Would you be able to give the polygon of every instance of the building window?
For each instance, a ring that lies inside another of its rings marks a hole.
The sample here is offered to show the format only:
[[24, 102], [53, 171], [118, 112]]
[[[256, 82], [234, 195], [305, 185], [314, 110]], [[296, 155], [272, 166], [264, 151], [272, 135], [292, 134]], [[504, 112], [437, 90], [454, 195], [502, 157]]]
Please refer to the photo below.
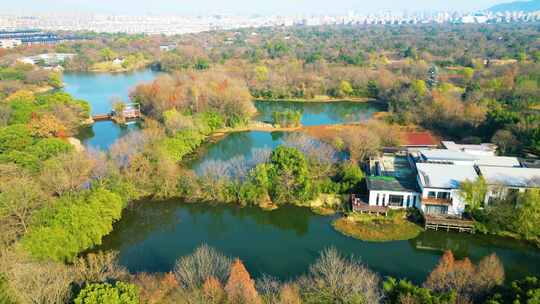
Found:
[[376, 204], [378, 207], [379, 203], [379, 193], [377, 193], [376, 198]]
[[428, 194], [428, 198], [436, 198], [436, 192], [434, 191], [429, 191]]
[[413, 195], [413, 207], [416, 207], [416, 203], [417, 197], [416, 195]]
[[399, 207], [403, 206], [403, 204], [404, 196], [400, 195], [389, 195], [389, 205], [395, 207]]
[[426, 214], [437, 215], [444, 215], [448, 214], [448, 206], [430, 205], [426, 205]]
[[409, 208], [410, 206], [410, 198], [412, 197], [408, 196], [407, 195], [406, 203], [406, 207]]
[[443, 199], [447, 200], [450, 199], [450, 193], [448, 192], [438, 192], [437, 194], [437, 198], [439, 199]]

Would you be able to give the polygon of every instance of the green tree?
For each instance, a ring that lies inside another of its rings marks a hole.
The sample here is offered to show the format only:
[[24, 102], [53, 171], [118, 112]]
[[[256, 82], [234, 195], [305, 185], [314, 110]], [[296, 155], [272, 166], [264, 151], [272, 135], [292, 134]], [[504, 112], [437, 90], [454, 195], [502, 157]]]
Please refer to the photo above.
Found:
[[268, 79], [268, 77], [269, 71], [267, 67], [263, 65], [264, 66], [259, 66], [255, 67], [255, 74], [257, 81], [262, 82], [267, 81]]
[[486, 304], [502, 304], [507, 303], [522, 304], [536, 304], [540, 303], [540, 280], [536, 277], [526, 277], [525, 279], [514, 281], [506, 287], [492, 295]]
[[426, 95], [428, 89], [427, 88], [426, 82], [423, 80], [416, 80], [412, 82], [412, 87], [415, 93], [419, 96], [425, 96], [425, 93]]
[[204, 58], [198, 58], [195, 64], [194, 68], [197, 70], [206, 70], [210, 67], [210, 63], [209, 63], [208, 59]]
[[465, 82], [470, 82], [473, 78], [475, 71], [473, 68], [469, 67], [465, 67], [464, 69], [463, 67], [462, 74]]
[[352, 86], [350, 83], [350, 82], [343, 80], [340, 84], [340, 94], [344, 96], [351, 96], [354, 91]]
[[268, 175], [271, 185], [269, 191], [271, 197], [274, 202], [278, 204], [291, 203], [299, 202], [300, 203], [305, 202], [311, 199], [315, 196], [315, 190], [309, 175], [308, 165], [304, 155], [299, 150], [290, 147], [280, 146], [272, 152]]
[[74, 303], [77, 304], [136, 304], [140, 303], [139, 298], [139, 291], [138, 287], [132, 284], [121, 282], [117, 282], [113, 284], [105, 283], [98, 283], [90, 284], [83, 288], [79, 294], [75, 299]]
[[527, 53], [525, 51], [521, 51], [517, 53], [516, 58], [519, 62], [525, 62], [527, 59]]
[[21, 151], [31, 145], [35, 141], [31, 136], [29, 128], [26, 126], [21, 124], [17, 124], [1, 128], [0, 129], [0, 153], [4, 153], [15, 150], [17, 151]]
[[454, 293], [448, 293], [438, 294], [428, 289], [417, 286], [406, 280], [397, 280], [390, 277], [383, 283], [383, 287], [386, 297], [385, 303], [390, 304], [412, 303], [419, 304], [452, 304], [456, 303], [456, 297]]
[[21, 240], [23, 246], [33, 257], [44, 260], [49, 259], [57, 261], [72, 261], [82, 251], [90, 248], [101, 243], [101, 238], [112, 231], [112, 224], [120, 218], [124, 203], [120, 196], [104, 189], [91, 190], [79, 194], [61, 197], [54, 206], [43, 209], [37, 217], [39, 220]]
[[488, 185], [484, 178], [480, 176], [476, 180], [472, 181], [468, 180], [461, 182], [460, 187], [460, 195], [465, 201], [467, 203], [467, 207], [471, 210], [475, 210], [481, 207], [484, 203], [488, 189]]
[[62, 74], [57, 72], [51, 72], [50, 74], [49, 72], [47, 83], [55, 89], [59, 89], [63, 87], [63, 85]]
[[118, 56], [116, 52], [115, 52], [110, 48], [108, 47], [101, 49], [100, 53], [99, 53], [102, 59], [103, 60], [107, 61], [111, 61], [117, 57]]
[[41, 160], [46, 160], [50, 158], [61, 154], [73, 152], [74, 148], [72, 145], [64, 140], [57, 138], [46, 138], [41, 140], [40, 140], [35, 144], [31, 146], [27, 149], [25, 151], [35, 156]]
[[350, 191], [357, 191], [360, 184], [365, 177], [364, 173], [357, 164], [350, 162], [341, 165], [339, 169], [338, 176], [338, 180], [341, 185], [341, 192], [348, 193], [353, 193]]
[[273, 122], [276, 126], [283, 127], [297, 127], [301, 125], [302, 112], [298, 111], [287, 110], [285, 111], [276, 111], [272, 113]]
[[540, 62], [540, 51], [535, 51], [533, 55], [534, 60], [536, 63]]
[[22, 90], [8, 97], [6, 100], [8, 102], [11, 109], [11, 113], [10, 117], [9, 124], [22, 124], [26, 123], [31, 119], [32, 113], [36, 111], [37, 107], [35, 97], [33, 93], [23, 90]]
[[534, 240], [539, 240], [540, 236], [540, 190], [536, 189], [530, 189], [525, 192], [518, 194], [517, 203], [518, 220], [515, 224], [517, 228], [517, 231], [527, 239]]

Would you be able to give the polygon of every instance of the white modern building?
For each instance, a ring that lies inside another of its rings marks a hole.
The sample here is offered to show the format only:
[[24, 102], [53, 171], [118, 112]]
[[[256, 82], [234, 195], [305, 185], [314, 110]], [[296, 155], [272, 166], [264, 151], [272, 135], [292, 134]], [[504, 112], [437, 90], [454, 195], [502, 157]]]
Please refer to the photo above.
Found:
[[524, 192], [530, 189], [540, 189], [540, 168], [514, 168], [502, 167], [478, 166], [478, 170], [486, 181], [489, 187], [485, 202], [486, 204], [495, 199], [504, 199], [520, 192]]
[[457, 150], [437, 149], [432, 149], [430, 150], [423, 150], [419, 151], [416, 161], [420, 162], [446, 164], [469, 166], [489, 166], [512, 167], [521, 167], [519, 160], [515, 157], [492, 156], [492, 155], [473, 154]]
[[68, 59], [72, 58], [77, 54], [65, 53], [45, 53], [47, 54], [42, 54], [34, 56], [20, 58], [18, 61], [23, 63], [35, 65], [35, 64], [42, 63], [49, 66], [52, 65], [56, 65], [63, 62]]
[[421, 194], [415, 181], [411, 181], [390, 176], [371, 176], [366, 178], [366, 183], [369, 194], [369, 205], [374, 206], [385, 206], [394, 209], [415, 207], [420, 208], [420, 200]]
[[442, 146], [446, 149], [452, 151], [457, 151], [464, 152], [475, 155], [486, 156], [496, 156], [497, 147], [495, 144], [487, 143], [483, 143], [478, 145], [466, 144], [457, 144], [452, 141], [442, 141]]
[[479, 176], [473, 166], [469, 166], [450, 164], [426, 163], [416, 163], [418, 173], [417, 177], [421, 195], [421, 208], [424, 213], [429, 214], [454, 215], [459, 216], [464, 212], [466, 204], [460, 194], [460, 187], [461, 183], [468, 180], [473, 181]]

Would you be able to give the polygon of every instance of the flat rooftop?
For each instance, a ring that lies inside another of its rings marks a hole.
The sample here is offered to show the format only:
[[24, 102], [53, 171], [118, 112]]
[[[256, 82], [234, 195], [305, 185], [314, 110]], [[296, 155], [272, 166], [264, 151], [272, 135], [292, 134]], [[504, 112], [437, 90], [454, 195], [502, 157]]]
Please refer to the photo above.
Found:
[[421, 154], [424, 160], [430, 162], [450, 163], [455, 162], [469, 162], [476, 165], [490, 166], [513, 167], [521, 167], [519, 159], [515, 157], [496, 156], [471, 154], [469, 153], [455, 150], [437, 149], [430, 150], [424, 150], [420, 151]]
[[389, 176], [370, 176], [366, 177], [367, 190], [374, 191], [385, 191], [408, 192], [419, 192], [419, 189], [415, 180], [400, 178], [393, 177]]
[[476, 145], [470, 144], [458, 144], [452, 141], [442, 141], [442, 144], [446, 149], [456, 151], [467, 151], [467, 150], [480, 152], [489, 153], [493, 155], [491, 156], [495, 156], [495, 153], [498, 147], [494, 144], [488, 143], [484, 143]]
[[501, 167], [479, 166], [479, 170], [481, 174], [486, 180], [489, 184], [496, 185], [502, 185], [510, 187], [521, 187], [525, 188], [529, 187], [534, 188], [540, 188], [540, 168], [515, 168]]
[[418, 176], [423, 187], [432, 188], [454, 189], [458, 189], [461, 183], [462, 182], [468, 180], [473, 181], [479, 176], [473, 166], [430, 163], [417, 163]]

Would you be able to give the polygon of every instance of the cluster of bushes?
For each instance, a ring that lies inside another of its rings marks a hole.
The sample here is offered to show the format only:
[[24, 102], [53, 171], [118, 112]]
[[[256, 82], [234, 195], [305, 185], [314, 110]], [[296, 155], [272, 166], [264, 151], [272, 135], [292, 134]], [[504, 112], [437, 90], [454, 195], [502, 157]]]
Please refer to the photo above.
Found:
[[36, 216], [36, 220], [40, 223], [35, 223], [33, 228], [22, 238], [22, 246], [33, 256], [40, 259], [51, 259], [57, 261], [71, 262], [81, 252], [100, 244], [102, 237], [111, 232], [113, 222], [120, 219], [122, 210], [126, 203], [122, 200], [120, 196], [104, 189], [94, 189], [94, 190], [59, 199], [53, 207], [47, 207], [43, 209]]
[[90, 116], [90, 108], [87, 102], [73, 99], [70, 95], [62, 92], [40, 94], [36, 95], [29, 91], [25, 90], [15, 92], [0, 102], [0, 108], [2, 112], [0, 119], [0, 126], [16, 124], [28, 124], [32, 131], [33, 135], [40, 137], [61, 137], [70, 136], [76, 133], [83, 124]]
[[177, 73], [158, 77], [154, 82], [137, 86], [130, 96], [132, 100], [141, 104], [141, 109], [145, 114], [158, 120], [163, 120], [164, 116], [167, 111], [175, 110], [185, 116], [189, 116], [201, 113], [212, 113], [219, 114], [225, 125], [233, 127], [247, 122], [256, 111], [252, 102], [249, 92], [243, 83], [238, 79], [216, 71], [210, 72], [188, 73]]
[[276, 111], [272, 113], [273, 124], [280, 127], [299, 127], [301, 124], [302, 113], [299, 111], [285, 110], [287, 111]]
[[491, 200], [487, 206], [484, 206], [484, 199], [488, 190], [488, 186], [484, 178], [480, 177], [473, 181], [466, 181], [461, 184], [461, 194], [467, 203], [468, 212], [475, 221], [475, 229], [479, 232], [513, 237], [527, 240], [536, 244], [540, 244], [540, 228], [538, 224], [540, 223], [540, 190], [536, 189], [529, 189], [525, 192], [513, 194], [503, 198]]

